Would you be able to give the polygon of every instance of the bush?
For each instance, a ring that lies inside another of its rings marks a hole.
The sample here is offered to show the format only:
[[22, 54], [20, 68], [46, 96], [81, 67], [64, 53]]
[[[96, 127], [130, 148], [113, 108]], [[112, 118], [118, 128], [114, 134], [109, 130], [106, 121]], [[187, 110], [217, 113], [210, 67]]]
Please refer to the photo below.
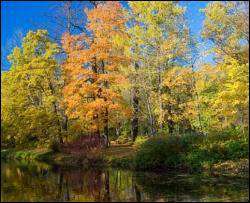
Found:
[[122, 168], [129, 169], [133, 169], [133, 159], [130, 157], [127, 157], [123, 158], [114, 158], [110, 160], [112, 168], [113, 167]]
[[5, 149], [1, 150], [1, 159], [8, 159], [12, 157], [13, 157], [13, 156], [15, 152], [15, 150], [13, 149]]
[[48, 148], [54, 152], [60, 152], [60, 143], [58, 141], [54, 140], [52, 140], [49, 144]]
[[229, 160], [237, 160], [243, 158], [247, 158], [249, 153], [248, 142], [248, 138], [244, 135], [239, 133], [238, 129], [228, 129], [221, 132], [217, 132], [206, 137], [202, 140], [198, 142], [197, 147], [192, 150], [190, 150], [185, 158], [186, 165], [193, 169], [197, 169], [203, 167], [208, 164], [214, 164]]
[[135, 157], [135, 167], [138, 169], [153, 169], [175, 168], [181, 166], [182, 166], [183, 160], [183, 154], [187, 151], [189, 143], [184, 141], [183, 137], [175, 136], [169, 136], [167, 137], [156, 137], [148, 139], [148, 140], [141, 145]]
[[227, 151], [228, 159], [232, 159], [247, 158], [249, 153], [249, 149], [248, 142], [246, 142], [242, 140], [230, 140], [225, 143], [225, 150]]
[[235, 160], [249, 157], [248, 156], [249, 151], [248, 144], [248, 137], [242, 134], [239, 134], [238, 130], [233, 129], [225, 131], [215, 134], [206, 136], [191, 134], [187, 134], [180, 136], [174, 135], [176, 136], [159, 137], [149, 138], [148, 140], [142, 139], [145, 137], [139, 136], [135, 143], [139, 143], [139, 149], [135, 157], [135, 167], [138, 169], [148, 169], [150, 170], [168, 168], [177, 168], [185, 166], [190, 169], [196, 170], [200, 170], [205, 166], [210, 165], [229, 160]]
[[129, 137], [127, 136], [129, 135], [123, 134], [121, 136], [120, 135], [116, 141], [118, 144], [131, 144], [132, 143], [132, 139]]
[[212, 142], [218, 141], [223, 142], [221, 141], [226, 141], [232, 139], [239, 139], [243, 137], [245, 137], [247, 136], [243, 134], [241, 129], [238, 127], [233, 128], [231, 127], [232, 128], [227, 128], [222, 130], [222, 131], [215, 130], [211, 130], [209, 133], [208, 140], [209, 142], [213, 141]]
[[136, 146], [140, 146], [141, 145], [149, 139], [149, 137], [148, 136], [144, 136], [140, 135], [141, 136], [137, 136], [135, 141], [134, 144]]

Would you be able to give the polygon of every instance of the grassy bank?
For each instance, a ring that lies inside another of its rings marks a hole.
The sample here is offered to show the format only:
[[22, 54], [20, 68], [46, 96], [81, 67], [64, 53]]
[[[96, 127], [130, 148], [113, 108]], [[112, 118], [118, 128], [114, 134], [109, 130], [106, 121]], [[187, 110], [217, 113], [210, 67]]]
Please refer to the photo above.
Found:
[[1, 159], [6, 160], [12, 159], [34, 161], [32, 160], [54, 164], [66, 167], [82, 167], [101, 166], [105, 164], [102, 158], [102, 157], [97, 156], [93, 157], [87, 156], [79, 156], [68, 154], [57, 152], [52, 151], [54, 150], [46, 149], [39, 149], [25, 150], [5, 149], [6, 150], [1, 150]]
[[33, 160], [44, 161], [48, 161], [52, 160], [52, 157], [53, 151], [48, 149], [40, 149], [24, 150], [6, 149], [2, 150], [1, 151], [1, 159], [16, 159], [23, 160], [21, 159], [28, 160]]
[[[5, 150], [1, 150], [1, 159], [35, 160], [55, 164], [66, 167], [100, 167], [109, 166], [119, 168], [134, 170], [142, 170], [142, 167], [138, 167], [136, 161], [136, 152], [139, 150], [138, 147], [129, 145], [114, 145], [107, 149], [102, 151], [102, 155], [95, 155], [95, 157], [81, 157], [67, 154], [57, 153], [53, 153], [53, 151], [46, 149], [41, 149], [16, 151], [12, 149]], [[245, 176], [249, 174], [249, 160], [245, 158], [237, 160], [220, 161], [216, 163], [204, 164], [199, 172], [205, 172], [214, 175]], [[175, 167], [167, 168], [167, 167], [159, 169], [162, 171], [173, 170], [182, 170], [183, 168], [187, 169], [187, 167], [179, 166], [179, 168]], [[156, 171], [152, 168], [146, 170], [151, 171]], [[188, 170], [186, 171], [193, 172], [198, 172], [198, 171]]]
[[109, 148], [95, 151], [86, 154], [77, 155], [61, 153], [46, 149], [38, 149], [17, 151], [12, 149], [1, 151], [1, 159], [21, 159], [36, 160], [54, 163], [63, 166], [87, 167], [108, 166], [134, 170], [153, 171], [163, 171], [165, 172], [170, 170], [192, 172], [207, 172], [216, 175], [220, 174], [241, 176], [247, 175], [249, 170], [248, 147], [248, 135], [226, 133], [218, 135], [214, 132], [213, 136], [184, 135], [166, 136], [149, 138], [145, 137], [138, 137], [133, 145], [125, 144], [117, 144], [113, 143]]

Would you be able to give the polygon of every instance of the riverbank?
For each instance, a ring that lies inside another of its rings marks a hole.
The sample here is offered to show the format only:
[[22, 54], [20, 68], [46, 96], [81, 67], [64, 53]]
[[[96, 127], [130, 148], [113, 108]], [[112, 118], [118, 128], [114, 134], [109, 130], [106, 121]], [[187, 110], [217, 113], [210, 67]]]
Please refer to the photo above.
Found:
[[86, 155], [76, 155], [57, 152], [53, 152], [53, 150], [47, 149], [37, 149], [23, 150], [7, 149], [1, 150], [1, 159], [7, 160], [11, 159], [24, 160], [34, 160], [51, 163], [67, 167], [76, 167], [81, 166], [79, 167], [87, 166], [91, 167], [92, 166], [110, 166], [131, 169], [133, 168], [133, 164], [129, 163], [129, 161], [133, 160], [133, 157], [136, 151], [136, 147], [131, 145], [111, 145], [109, 148], [98, 151], [94, 151]]
[[[92, 152], [85, 156], [74, 155], [70, 154], [56, 153], [51, 150], [47, 149], [40, 149], [24, 150], [16, 151], [18, 150], [9, 149], [1, 150], [1, 159], [33, 160], [59, 165], [65, 167], [83, 167], [87, 168], [96, 167], [110, 167], [126, 169], [137, 171], [139, 170], [136, 168], [135, 159], [135, 155], [139, 148], [134, 145], [118, 145], [113, 144], [109, 148], [98, 151]], [[205, 164], [201, 167], [199, 171], [194, 171], [184, 167], [185, 168], [181, 167], [173, 169], [169, 168], [170, 169], [164, 168], [159, 171], [164, 172], [171, 170], [177, 170], [195, 173], [198, 172], [203, 172], [211, 174], [215, 176], [223, 175], [224, 176], [228, 176], [245, 177], [249, 175], [249, 159], [240, 159], [238, 160], [234, 160], [222, 161], [217, 163], [211, 164]]]

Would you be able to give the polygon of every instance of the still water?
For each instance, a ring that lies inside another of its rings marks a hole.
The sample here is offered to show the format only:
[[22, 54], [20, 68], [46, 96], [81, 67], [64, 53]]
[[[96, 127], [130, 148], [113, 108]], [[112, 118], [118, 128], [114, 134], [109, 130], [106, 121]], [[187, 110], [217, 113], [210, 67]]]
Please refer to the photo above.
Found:
[[249, 184], [248, 179], [237, 178], [213, 177], [197, 175], [177, 174], [160, 175], [153, 173], [146, 173], [142, 172], [138, 173], [128, 171], [113, 169], [97, 169], [93, 170], [75, 169], [64, 169], [57, 166], [48, 165], [43, 163], [17, 161], [5, 162], [2, 161], [1, 168], [1, 201], [248, 201], [249, 198], [248, 193]]

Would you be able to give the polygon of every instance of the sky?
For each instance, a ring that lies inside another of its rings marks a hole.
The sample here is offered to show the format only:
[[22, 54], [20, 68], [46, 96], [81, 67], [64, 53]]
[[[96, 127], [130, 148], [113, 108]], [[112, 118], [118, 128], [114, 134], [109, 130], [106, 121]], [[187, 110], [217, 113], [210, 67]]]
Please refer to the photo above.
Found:
[[[7, 54], [8, 56], [15, 45], [20, 46], [21, 38], [25, 36], [29, 30], [43, 29], [45, 26], [49, 33], [54, 33], [54, 26], [48, 19], [47, 15], [54, 11], [52, 9], [62, 3], [61, 2], [55, 1], [1, 1], [1, 62], [1, 71], [8, 70], [10, 66], [6, 58]], [[201, 41], [200, 34], [204, 18], [204, 14], [201, 12], [199, 10], [207, 6], [208, 1], [180, 1], [181, 5], [186, 7], [186, 15], [191, 31], [191, 33], [197, 36], [199, 41]], [[212, 56], [208, 56], [205, 60], [205, 62], [212, 62]], [[122, 4], [123, 6], [128, 7], [127, 2], [123, 1]], [[85, 6], [89, 6], [87, 1]]]

